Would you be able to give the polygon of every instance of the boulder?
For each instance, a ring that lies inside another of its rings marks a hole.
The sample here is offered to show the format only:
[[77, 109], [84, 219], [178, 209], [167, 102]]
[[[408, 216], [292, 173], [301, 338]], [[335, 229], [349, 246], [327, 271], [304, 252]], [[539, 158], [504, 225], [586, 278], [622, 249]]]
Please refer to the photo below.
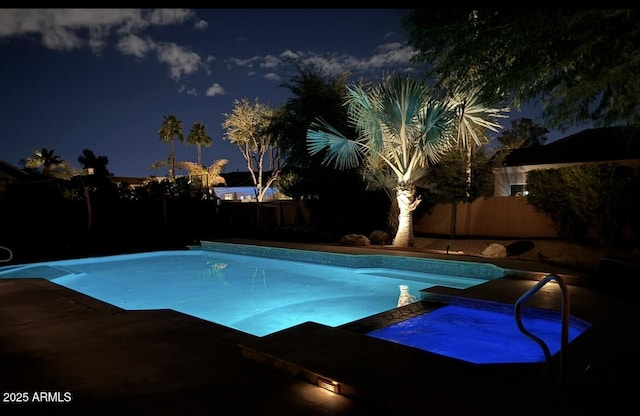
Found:
[[503, 258], [507, 257], [507, 250], [505, 246], [501, 244], [497, 243], [492, 243], [483, 250], [482, 255], [483, 257], [492, 258]]
[[370, 245], [370, 240], [366, 236], [358, 234], [345, 234], [340, 239], [340, 244], [350, 246], [366, 246]]
[[390, 245], [392, 242], [392, 238], [390, 234], [382, 230], [375, 230], [373, 231], [372, 231], [368, 238], [369, 238], [371, 246], [372, 245]]
[[517, 241], [510, 244], [506, 246], [507, 256], [518, 256], [524, 253], [533, 249], [535, 245], [532, 241], [526, 240], [520, 240], [522, 241]]

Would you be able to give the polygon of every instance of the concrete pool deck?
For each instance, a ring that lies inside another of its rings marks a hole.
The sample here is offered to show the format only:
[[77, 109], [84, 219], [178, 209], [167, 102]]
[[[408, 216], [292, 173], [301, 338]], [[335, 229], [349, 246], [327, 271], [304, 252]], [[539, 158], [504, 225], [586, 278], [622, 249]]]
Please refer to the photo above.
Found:
[[[475, 415], [516, 414], [593, 414], [597, 410], [607, 414], [625, 414], [636, 402], [639, 353], [637, 335], [640, 322], [638, 303], [590, 288], [580, 276], [568, 279], [571, 314], [593, 324], [585, 334], [571, 344], [567, 352], [568, 366], [564, 381], [537, 369], [474, 366], [365, 336], [348, 328], [332, 328], [316, 324], [305, 324], [261, 338], [169, 310], [126, 311], [36, 277], [32, 279], [0, 279], [0, 390], [3, 394], [0, 414], [59, 414], [80, 411], [99, 416], [113, 413], [167, 415], [235, 414], [322, 415], [419, 414]], [[512, 304], [534, 284], [535, 280], [502, 278], [459, 292], [454, 295]], [[284, 247], [362, 254], [412, 255], [465, 261], [481, 259], [386, 250], [317, 245], [254, 242]], [[333, 394], [306, 381], [302, 369], [337, 378], [354, 393], [349, 396]], [[503, 268], [573, 276], [571, 271], [533, 262], [505, 259], [489, 261]], [[526, 304], [557, 309], [561, 298], [555, 284], [548, 284]], [[377, 317], [383, 320], [398, 320], [398, 314], [416, 313], [416, 304]]]

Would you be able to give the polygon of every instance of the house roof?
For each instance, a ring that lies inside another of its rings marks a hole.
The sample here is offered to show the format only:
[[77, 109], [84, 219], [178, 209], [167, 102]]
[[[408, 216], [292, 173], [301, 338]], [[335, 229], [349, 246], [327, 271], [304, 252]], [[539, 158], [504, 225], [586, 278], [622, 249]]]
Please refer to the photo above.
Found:
[[0, 161], [0, 172], [1, 172], [8, 176], [13, 176], [11, 177], [17, 178], [27, 176], [29, 175], [29, 173], [5, 161], [1, 160]]
[[252, 178], [250, 172], [246, 171], [235, 171], [237, 172], [222, 173], [221, 176], [225, 179], [226, 183], [226, 187], [239, 187], [254, 186]]
[[[226, 185], [218, 185], [224, 187], [255, 187], [250, 171], [235, 171], [237, 172], [222, 173], [221, 176], [226, 180]], [[270, 177], [272, 171], [264, 171], [263, 174], [263, 183]], [[276, 186], [275, 182], [272, 186]]]
[[640, 126], [621, 126], [613, 127], [587, 129], [545, 145], [514, 150], [506, 157], [504, 166], [516, 166], [563, 163], [601, 162], [634, 159], [640, 159]]
[[119, 183], [128, 183], [129, 185], [136, 186], [140, 186], [145, 185], [148, 181], [149, 179], [145, 177], [139, 177], [111, 176], [108, 178], [112, 181], [110, 182]]

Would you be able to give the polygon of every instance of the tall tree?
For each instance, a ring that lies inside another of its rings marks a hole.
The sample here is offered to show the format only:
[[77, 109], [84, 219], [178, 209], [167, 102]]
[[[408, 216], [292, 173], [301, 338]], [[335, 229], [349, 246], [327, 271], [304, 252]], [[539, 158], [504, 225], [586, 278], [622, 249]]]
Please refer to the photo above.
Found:
[[[358, 133], [355, 139], [351, 140], [320, 118], [310, 128], [307, 136], [309, 152], [313, 155], [326, 150], [324, 162], [340, 169], [366, 165], [369, 170], [390, 169], [394, 174], [396, 183], [395, 192], [399, 210], [398, 229], [393, 240], [393, 246], [406, 247], [413, 245], [413, 228], [412, 213], [421, 201], [416, 195], [416, 181], [423, 176], [429, 165], [437, 163], [440, 159], [456, 142], [461, 120], [460, 114], [464, 114], [466, 100], [460, 100], [458, 93], [453, 99], [440, 97], [424, 83], [412, 77], [393, 75], [377, 85], [370, 86], [355, 84], [349, 86], [349, 96], [347, 100], [349, 119]], [[482, 119], [482, 124], [500, 125]], [[490, 110], [483, 114], [491, 114]]]
[[318, 116], [349, 137], [353, 137], [356, 133], [348, 122], [347, 110], [344, 105], [347, 94], [348, 73], [343, 73], [336, 76], [329, 75], [319, 69], [297, 65], [298, 73], [281, 85], [293, 94], [284, 105], [278, 108], [270, 124], [269, 129], [277, 145], [286, 156], [286, 164], [279, 180], [280, 188], [284, 193], [296, 199], [331, 199], [344, 200], [356, 195], [352, 186], [353, 182], [361, 182], [363, 193], [365, 186], [357, 169], [339, 171], [322, 164], [323, 154], [309, 155], [307, 148], [307, 131], [310, 125]]
[[202, 157], [201, 148], [202, 146], [209, 147], [212, 145], [212, 138], [207, 134], [206, 129], [206, 125], [202, 122], [194, 122], [191, 127], [190, 131], [186, 139], [186, 143], [195, 145], [197, 148], [197, 161], [198, 165], [202, 165]]
[[473, 178], [471, 182], [471, 188], [468, 187], [466, 151], [459, 147], [455, 147], [446, 153], [435, 168], [429, 170], [422, 183], [425, 194], [424, 198], [431, 204], [430, 208], [436, 204], [451, 204], [451, 209], [449, 233], [450, 238], [456, 238], [457, 218], [457, 203], [472, 201], [480, 197], [489, 197], [493, 195], [493, 189], [494, 177], [493, 172], [494, 162], [487, 152], [487, 145], [477, 146], [473, 154]]
[[176, 165], [175, 158], [175, 137], [177, 137], [181, 142], [184, 141], [183, 127], [183, 123], [173, 115], [164, 116], [162, 125], [158, 132], [160, 141], [164, 143], [170, 143], [171, 149], [168, 163], [169, 167], [169, 177], [173, 179], [175, 176], [175, 169]]
[[107, 156], [97, 156], [92, 150], [88, 149], [83, 149], [82, 154], [78, 156], [78, 161], [82, 166], [83, 169], [92, 169], [95, 176], [113, 176], [113, 173], [108, 170], [107, 167], [109, 161]]
[[503, 149], [512, 150], [525, 147], [529, 147], [543, 145], [547, 140], [546, 134], [549, 132], [548, 129], [537, 124], [528, 118], [522, 118], [511, 121], [511, 130], [506, 130], [499, 136], [496, 139]]
[[403, 22], [410, 44], [418, 51], [414, 61], [427, 64], [429, 73], [447, 87], [456, 85], [460, 79], [469, 79], [476, 84], [483, 84], [491, 94], [500, 93], [508, 106], [520, 107], [524, 103], [540, 99], [546, 124], [550, 127], [564, 129], [584, 123], [605, 126], [623, 123], [634, 124], [640, 122], [640, 78], [628, 75], [640, 73], [640, 9], [476, 9], [423, 9], [411, 11]]
[[[281, 154], [268, 131], [268, 127], [274, 112], [269, 106], [261, 103], [257, 99], [252, 103], [246, 98], [235, 100], [232, 114], [223, 113], [225, 119], [221, 126], [226, 130], [225, 139], [236, 145], [240, 150], [247, 164], [247, 168], [251, 174], [253, 182], [256, 187], [258, 202], [262, 202], [270, 186], [278, 179], [281, 169]], [[270, 172], [268, 177], [264, 178], [266, 170]]]

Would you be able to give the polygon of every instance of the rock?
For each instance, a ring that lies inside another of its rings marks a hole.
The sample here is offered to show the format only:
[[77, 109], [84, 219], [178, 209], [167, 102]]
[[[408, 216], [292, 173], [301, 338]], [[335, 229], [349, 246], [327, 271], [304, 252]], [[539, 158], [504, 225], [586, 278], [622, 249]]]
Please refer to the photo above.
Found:
[[506, 245], [507, 256], [515, 256], [523, 254], [528, 251], [532, 250], [535, 246], [534, 242], [527, 240], [520, 240], [522, 241], [517, 241], [510, 244]]
[[497, 243], [492, 243], [483, 250], [482, 255], [483, 257], [492, 258], [503, 258], [507, 257], [507, 250], [505, 246], [501, 244]]
[[369, 236], [370, 244], [373, 245], [389, 245], [392, 243], [392, 239], [391, 235], [386, 232], [382, 230], [374, 230]]
[[358, 234], [345, 234], [340, 239], [340, 244], [350, 246], [366, 246], [370, 245], [370, 240], [366, 236]]

